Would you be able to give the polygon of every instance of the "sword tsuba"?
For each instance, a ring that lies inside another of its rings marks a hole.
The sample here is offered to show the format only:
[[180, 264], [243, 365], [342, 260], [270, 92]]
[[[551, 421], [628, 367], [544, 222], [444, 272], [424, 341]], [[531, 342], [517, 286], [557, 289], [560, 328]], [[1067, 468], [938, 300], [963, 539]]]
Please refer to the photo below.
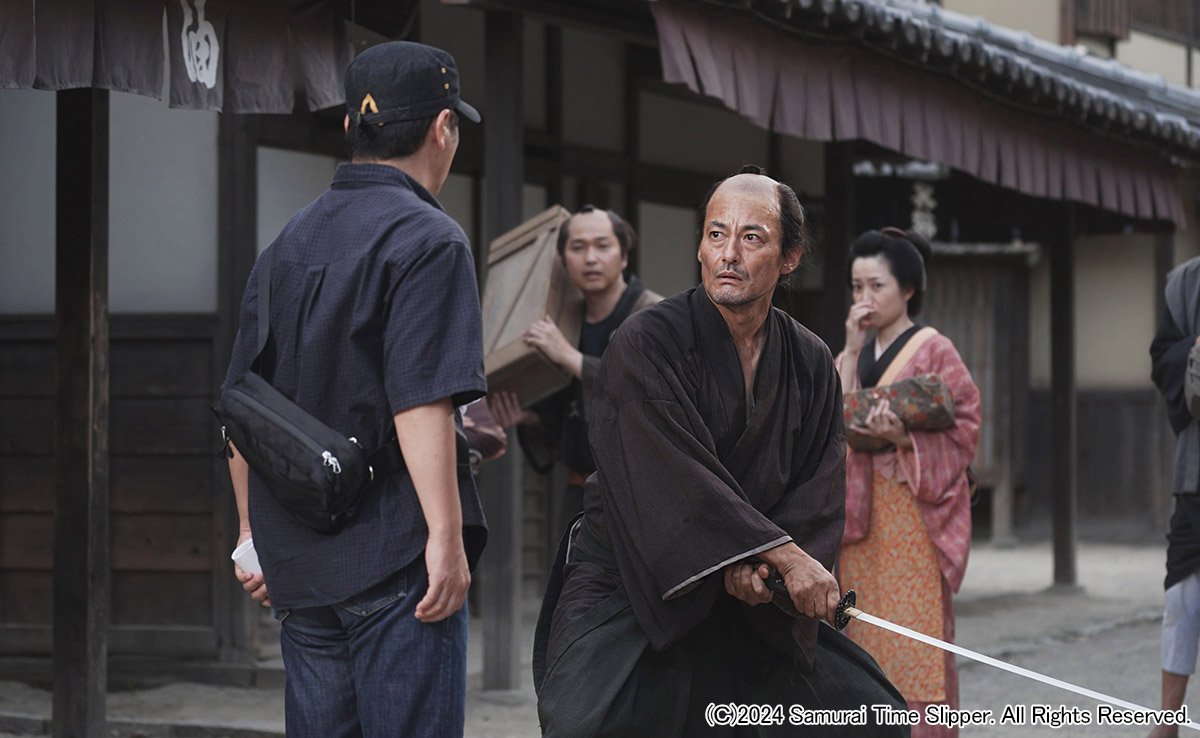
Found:
[[[856, 591], [852, 590], [847, 590], [839, 602], [836, 610], [835, 619], [835, 624], [838, 631], [844, 630], [854, 614], [857, 614], [856, 603]], [[848, 611], [854, 609], [853, 613]]]

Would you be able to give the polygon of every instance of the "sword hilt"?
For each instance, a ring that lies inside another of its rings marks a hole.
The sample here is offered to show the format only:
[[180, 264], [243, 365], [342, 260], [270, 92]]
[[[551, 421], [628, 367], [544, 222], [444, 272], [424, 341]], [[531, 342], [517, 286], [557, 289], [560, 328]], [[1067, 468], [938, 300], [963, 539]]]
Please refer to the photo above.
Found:
[[[838, 631], [844, 630], [852, 618], [857, 616], [860, 612], [856, 607], [856, 592], [852, 590], [847, 590], [840, 600], [835, 613], [835, 624]], [[790, 603], [790, 596], [782, 575], [773, 567], [769, 576], [763, 581], [770, 591], [782, 597]]]
[[836, 628], [840, 631], [845, 629], [852, 617], [856, 617], [860, 611], [856, 607], [856, 591], [852, 590], [847, 590], [839, 602], [836, 610], [835, 619]]

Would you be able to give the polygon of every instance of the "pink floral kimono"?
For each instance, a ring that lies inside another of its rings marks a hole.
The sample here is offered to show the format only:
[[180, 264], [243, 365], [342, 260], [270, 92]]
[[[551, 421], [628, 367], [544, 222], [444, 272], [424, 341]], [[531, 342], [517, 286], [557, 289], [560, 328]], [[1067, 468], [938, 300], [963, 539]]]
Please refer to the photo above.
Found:
[[[951, 340], [935, 334], [915, 352], [896, 380], [931, 372], [939, 374], [955, 398], [956, 425], [941, 431], [910, 431], [913, 447], [864, 453], [847, 448], [846, 524], [837, 571], [842, 589], [855, 589], [862, 610], [945, 640], [954, 641], [952, 594], [961, 586], [967, 561], [971, 532], [970, 501], [967, 468], [976, 453], [980, 419], [980, 394]], [[943, 703], [958, 708], [958, 679], [952, 654], [864, 624], [851, 622], [847, 634], [876, 658], [883, 670], [907, 700], [911, 709], [923, 711], [928, 704]], [[922, 723], [911, 733], [915, 737], [957, 735], [957, 731]]]

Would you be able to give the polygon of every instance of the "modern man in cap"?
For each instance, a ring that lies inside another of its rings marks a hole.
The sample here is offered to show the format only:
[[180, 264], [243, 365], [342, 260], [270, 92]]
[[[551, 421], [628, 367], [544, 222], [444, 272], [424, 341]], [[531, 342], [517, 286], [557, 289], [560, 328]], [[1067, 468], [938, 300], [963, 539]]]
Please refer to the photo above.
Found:
[[507, 391], [489, 398], [497, 422], [504, 427], [521, 426], [520, 438], [530, 461], [541, 472], [549, 471], [551, 456], [558, 454], [567, 469], [567, 485], [555, 523], [560, 532], [583, 509], [583, 482], [595, 469], [587, 434], [587, 405], [603, 354], [617, 328], [632, 314], [663, 299], [659, 294], [644, 288], [636, 275], [625, 276], [629, 255], [638, 241], [632, 226], [616, 212], [585, 205], [570, 218], [559, 231], [557, 249], [570, 281], [583, 293], [581, 330], [577, 347], [570, 344], [553, 321], [545, 318], [532, 325], [523, 338], [573, 377], [571, 385], [529, 410], [522, 410], [515, 394]]
[[[632, 315], [610, 343], [599, 370], [590, 406], [589, 436], [597, 468], [585, 487], [585, 513], [560, 552], [539, 620], [533, 663], [544, 736], [593, 736], [908, 735], [908, 727], [878, 726], [872, 705], [902, 709], [906, 704], [866, 653], [821, 620], [832, 621], [841, 595], [832, 572], [844, 522], [844, 448], [840, 384], [828, 349], [820, 339], [770, 303], [779, 280], [797, 269], [805, 248], [803, 211], [792, 189], [754, 170], [729, 177], [714, 187], [703, 206], [698, 252], [703, 284]], [[755, 725], [734, 728], [714, 705], [779, 705], [782, 712], [756, 716]], [[792, 706], [830, 711], [821, 727], [793, 723]], [[774, 596], [764, 584], [773, 567], [783, 578], [789, 597]]]
[[446, 179], [459, 142], [459, 117], [479, 122], [478, 112], [460, 99], [457, 67], [449, 53], [417, 43], [389, 42], [364, 51], [346, 69], [346, 134], [351, 163], [339, 165], [329, 189], [293, 217], [252, 270], [242, 304], [240, 324], [226, 383], [248, 370], [257, 348], [257, 273], [270, 257], [270, 328], [258, 371], [275, 388], [326, 424], [354, 438], [368, 451], [397, 442], [407, 465], [367, 486], [354, 518], [336, 535], [317, 534], [289, 516], [236, 453], [229, 463], [240, 516], [239, 544], [252, 534], [264, 574], [235, 573], [255, 599], [276, 608], [286, 672], [286, 732], [306, 736], [462, 736], [464, 718], [467, 620], [463, 602], [487, 534], [476, 490], [464, 454], [455, 453], [462, 420], [456, 408], [484, 395], [480, 311], [472, 255], [462, 229], [441, 208], [436, 197]]

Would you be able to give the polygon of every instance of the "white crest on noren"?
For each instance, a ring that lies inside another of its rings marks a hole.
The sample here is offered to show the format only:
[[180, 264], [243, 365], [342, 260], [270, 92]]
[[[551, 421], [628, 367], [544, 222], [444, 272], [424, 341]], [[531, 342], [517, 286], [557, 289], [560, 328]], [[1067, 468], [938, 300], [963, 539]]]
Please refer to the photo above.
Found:
[[212, 90], [216, 85], [220, 51], [219, 44], [215, 28], [205, 17], [205, 7], [207, 0], [194, 0], [196, 10], [194, 16], [189, 0], [179, 0], [184, 16], [184, 22], [181, 32], [182, 50], [189, 79], [195, 83], [202, 84]]

